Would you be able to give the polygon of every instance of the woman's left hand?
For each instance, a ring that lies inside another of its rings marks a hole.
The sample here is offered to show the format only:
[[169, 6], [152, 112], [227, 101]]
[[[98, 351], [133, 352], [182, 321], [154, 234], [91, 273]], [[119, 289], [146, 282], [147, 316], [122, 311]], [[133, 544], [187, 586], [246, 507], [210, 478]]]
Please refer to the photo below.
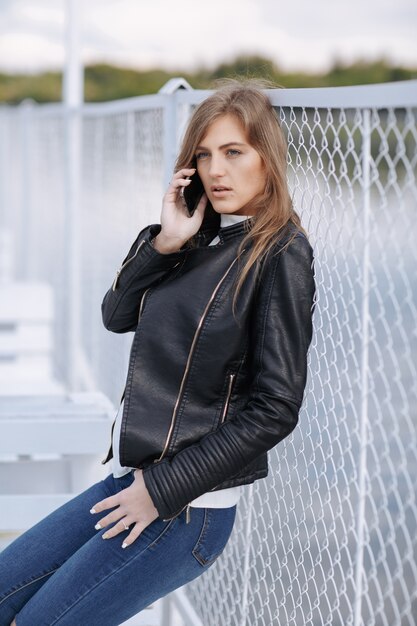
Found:
[[135, 525], [122, 544], [122, 548], [125, 548], [132, 544], [146, 527], [160, 515], [155, 507], [144, 482], [142, 470], [138, 469], [135, 472], [135, 480], [130, 486], [124, 489], [119, 493], [103, 500], [94, 505], [90, 512], [93, 513], [98, 513], [117, 506], [118, 508], [99, 520], [95, 528], [99, 530], [115, 522], [118, 522], [102, 535], [103, 539], [109, 539], [126, 530], [126, 526]]

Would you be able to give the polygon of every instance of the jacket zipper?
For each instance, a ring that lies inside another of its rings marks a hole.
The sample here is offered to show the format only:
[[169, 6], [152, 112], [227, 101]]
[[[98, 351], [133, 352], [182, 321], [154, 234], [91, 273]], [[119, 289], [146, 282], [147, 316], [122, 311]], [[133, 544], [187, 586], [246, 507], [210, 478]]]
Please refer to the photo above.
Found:
[[115, 291], [119, 277], [124, 268], [132, 261], [135, 259], [140, 249], [145, 242], [147, 240], [143, 239], [138, 245], [135, 254], [129, 259], [123, 263], [119, 269], [117, 270], [115, 278], [112, 285], [112, 290]]
[[220, 422], [221, 425], [225, 420], [228, 409], [230, 399], [234, 380], [236, 376], [235, 372], [234, 374], [229, 374], [229, 381], [226, 399], [224, 404]]
[[143, 292], [139, 309], [138, 318], [138, 323], [139, 323], [142, 313], [144, 302], [146, 295], [150, 288], [149, 286], [144, 292]]
[[[168, 449], [172, 436], [175, 424], [179, 404], [183, 391], [190, 366], [192, 355], [205, 318], [214, 299], [221, 285], [234, 265], [237, 261], [239, 257], [236, 257], [230, 265], [214, 289], [206, 306], [200, 319], [194, 335], [181, 384], [174, 408], [168, 433], [162, 453], [160, 457], [154, 460], [154, 463], [161, 461], [165, 455]], [[244, 251], [246, 250], [242, 250], [241, 255]]]
[[[234, 380], [236, 376], [236, 373], [232, 373], [228, 375], [229, 380], [228, 389], [226, 399], [224, 404], [220, 422], [221, 425], [224, 422], [226, 417], [229, 404]], [[218, 485], [214, 486], [210, 491], [214, 491]]]
[[[142, 296], [139, 309], [137, 324], [138, 322], [138, 325], [141, 318], [144, 302], [146, 295], [150, 288], [149, 286], [143, 293]], [[125, 396], [126, 388], [126, 384], [120, 401], [120, 405], [123, 400]]]
[[177, 517], [186, 509], [186, 523], [188, 524], [190, 521], [190, 510], [191, 506], [189, 502], [188, 504], [183, 507], [178, 513], [171, 517], [162, 519], [165, 522], [170, 521], [176, 518]]
[[[137, 323], [139, 324], [139, 323], [142, 313], [144, 302], [146, 295], [150, 288], [149, 286], [143, 293], [142, 296], [140, 304]], [[125, 385], [122, 396], [120, 401], [120, 405], [125, 396], [126, 386], [127, 385]]]
[[[138, 320], [138, 324], [141, 317], [145, 298], [147, 292], [149, 291], [150, 287], [149, 287], [143, 292], [139, 309]], [[107, 458], [110, 452], [111, 446], [112, 448], [113, 434], [113, 427], [116, 420], [117, 419], [115, 419], [112, 425], [111, 435], [110, 439], [110, 443], [106, 457], [101, 461], [103, 465], [106, 458]], [[126, 385], [125, 385], [120, 401], [119, 405], [119, 409], [120, 411], [120, 406], [124, 399], [126, 390]]]

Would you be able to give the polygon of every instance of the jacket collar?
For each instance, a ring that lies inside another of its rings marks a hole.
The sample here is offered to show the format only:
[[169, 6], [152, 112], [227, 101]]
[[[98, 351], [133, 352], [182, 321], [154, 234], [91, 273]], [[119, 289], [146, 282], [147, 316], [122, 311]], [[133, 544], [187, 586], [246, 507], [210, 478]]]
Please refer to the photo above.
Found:
[[220, 217], [217, 213], [214, 218], [211, 219], [211, 222], [205, 220], [199, 233], [200, 245], [205, 245], [213, 239], [217, 235], [219, 236], [221, 243], [243, 235], [251, 229], [255, 221], [254, 215], [247, 219], [222, 227], [220, 225]]
[[220, 228], [218, 232], [219, 237], [221, 241], [227, 241], [229, 240], [247, 233], [251, 229], [255, 222], [254, 216], [250, 217], [233, 224]]

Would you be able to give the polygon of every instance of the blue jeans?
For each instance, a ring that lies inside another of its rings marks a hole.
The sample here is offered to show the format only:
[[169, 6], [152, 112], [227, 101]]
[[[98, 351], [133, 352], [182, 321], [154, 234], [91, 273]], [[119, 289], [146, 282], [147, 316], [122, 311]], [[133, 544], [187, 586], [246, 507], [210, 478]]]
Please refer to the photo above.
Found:
[[185, 520], [185, 511], [176, 518], [166, 522], [159, 518], [153, 521], [130, 546], [122, 550], [121, 545], [130, 531], [125, 531], [110, 539], [104, 540], [100, 537], [106, 530], [95, 531], [96, 517], [89, 512], [93, 504], [130, 486], [134, 479], [132, 472], [116, 480], [111, 474], [66, 503], [17, 538], [0, 553], [0, 626], [8, 626], [16, 615], [16, 626], [73, 626], [78, 623], [87, 626], [116, 626], [139, 612], [156, 600], [204, 573], [215, 561], [224, 549], [232, 530], [236, 512], [236, 505], [229, 508], [191, 508], [189, 524]]

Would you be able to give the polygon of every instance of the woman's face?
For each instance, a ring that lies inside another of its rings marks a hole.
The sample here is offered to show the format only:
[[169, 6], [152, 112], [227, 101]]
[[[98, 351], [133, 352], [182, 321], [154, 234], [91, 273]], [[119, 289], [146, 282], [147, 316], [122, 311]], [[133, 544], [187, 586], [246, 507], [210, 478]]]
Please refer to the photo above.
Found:
[[238, 119], [234, 115], [226, 114], [211, 124], [196, 150], [195, 154], [198, 172], [209, 200], [216, 212], [226, 214], [252, 214], [246, 209], [241, 209], [255, 197], [264, 191], [266, 182], [266, 175], [264, 165], [258, 152], [249, 144], [246, 133]]

